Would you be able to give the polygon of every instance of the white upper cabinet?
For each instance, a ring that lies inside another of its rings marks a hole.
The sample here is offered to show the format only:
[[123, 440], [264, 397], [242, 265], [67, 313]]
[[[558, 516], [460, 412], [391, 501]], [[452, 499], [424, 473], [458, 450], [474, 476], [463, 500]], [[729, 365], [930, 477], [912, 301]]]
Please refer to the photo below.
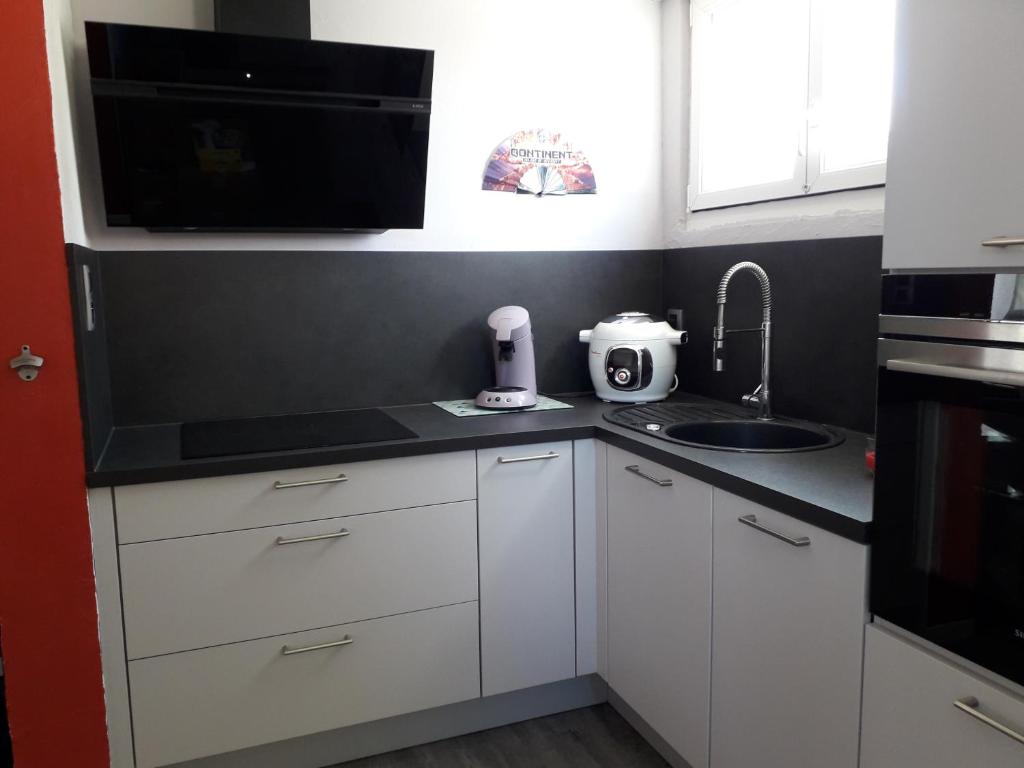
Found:
[[1024, 32], [1024, 2], [1013, 0], [899, 0], [896, 30], [894, 95], [887, 178], [883, 267], [893, 269], [1024, 267], [1024, 243], [1000, 248], [982, 244], [997, 238], [1024, 238], [1024, 93], [1024, 59], [1021, 36]]
[[608, 520], [608, 681], [612, 689], [694, 768], [707, 768], [711, 646], [711, 563], [712, 531], [710, 486], [610, 446], [607, 450]]
[[714, 490], [714, 600], [711, 735], [711, 768], [857, 768], [863, 636], [866, 613], [867, 548], [718, 489]]
[[480, 598], [480, 628], [483, 696], [493, 695], [576, 676], [576, 657], [573, 516], [573, 443], [557, 442], [478, 451]]

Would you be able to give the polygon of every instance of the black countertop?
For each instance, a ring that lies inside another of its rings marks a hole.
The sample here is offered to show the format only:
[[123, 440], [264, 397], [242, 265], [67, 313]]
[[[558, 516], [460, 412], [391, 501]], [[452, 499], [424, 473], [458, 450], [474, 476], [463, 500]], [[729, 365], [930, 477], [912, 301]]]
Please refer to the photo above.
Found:
[[[606, 422], [603, 414], [619, 407], [590, 397], [558, 398], [575, 406], [571, 409], [458, 418], [431, 404], [392, 407], [381, 409], [415, 432], [419, 438], [316, 449], [187, 460], [180, 459], [180, 424], [115, 428], [97, 468], [87, 473], [87, 486], [103, 487], [265, 471], [434, 453], [573, 439], [597, 438], [642, 457], [857, 542], [867, 542], [872, 514], [872, 480], [864, 465], [865, 434], [833, 428], [847, 438], [836, 448], [798, 453], [750, 454], [694, 448], [671, 443]], [[703, 397], [680, 394], [671, 399], [676, 402], [710, 402]]]

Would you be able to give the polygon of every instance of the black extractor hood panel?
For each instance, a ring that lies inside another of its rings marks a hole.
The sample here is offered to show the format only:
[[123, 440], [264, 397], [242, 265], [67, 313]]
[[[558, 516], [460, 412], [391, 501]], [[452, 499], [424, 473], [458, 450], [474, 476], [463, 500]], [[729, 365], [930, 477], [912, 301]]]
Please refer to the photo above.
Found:
[[311, 40], [310, 0], [215, 0], [214, 5], [216, 31], [253, 35], [262, 35]]
[[[248, 20], [278, 18], [271, 34], [165, 28], [85, 21], [86, 37], [107, 225], [170, 231], [380, 232], [389, 229], [423, 229], [434, 52], [427, 50], [308, 39], [308, 3], [287, 3], [304, 9], [305, 38], [283, 37], [287, 15], [271, 16], [269, 9], [286, 3], [246, 3]], [[218, 17], [235, 17], [219, 2]]]

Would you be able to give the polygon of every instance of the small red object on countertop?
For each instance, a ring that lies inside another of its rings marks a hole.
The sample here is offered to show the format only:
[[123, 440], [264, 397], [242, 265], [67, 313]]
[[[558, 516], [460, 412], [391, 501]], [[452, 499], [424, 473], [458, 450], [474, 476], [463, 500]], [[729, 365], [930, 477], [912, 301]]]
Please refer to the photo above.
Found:
[[873, 473], [875, 471], [876, 463], [876, 450], [869, 450], [865, 452], [865, 460], [868, 470]]

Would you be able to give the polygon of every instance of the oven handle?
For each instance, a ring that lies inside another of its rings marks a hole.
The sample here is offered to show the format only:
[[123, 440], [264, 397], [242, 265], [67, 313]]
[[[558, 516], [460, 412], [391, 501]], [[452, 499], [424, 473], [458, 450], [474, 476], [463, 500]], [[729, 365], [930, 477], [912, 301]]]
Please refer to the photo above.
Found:
[[891, 359], [886, 362], [886, 366], [890, 371], [934, 376], [993, 384], [1024, 387], [1024, 373], [1013, 371], [984, 368], [958, 366], [910, 359]]

